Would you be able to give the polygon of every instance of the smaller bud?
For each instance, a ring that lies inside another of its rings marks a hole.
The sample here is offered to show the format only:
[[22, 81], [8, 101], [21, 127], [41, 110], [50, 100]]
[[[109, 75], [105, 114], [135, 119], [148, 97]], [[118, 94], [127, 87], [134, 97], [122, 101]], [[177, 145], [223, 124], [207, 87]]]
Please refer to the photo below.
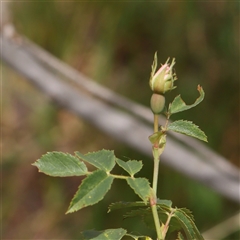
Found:
[[168, 91], [172, 90], [177, 87], [174, 86], [174, 81], [177, 80], [176, 74], [174, 73], [173, 72], [173, 67], [175, 64], [175, 59], [173, 59], [171, 65], [168, 64], [169, 58], [167, 60], [165, 64], [161, 66], [159, 70], [155, 73], [156, 66], [157, 62], [156, 57], [155, 57], [151, 75], [149, 83], [151, 89], [154, 93], [163, 94]]
[[159, 94], [153, 93], [151, 99], [150, 103], [151, 109], [154, 114], [159, 114], [163, 111], [165, 104], [165, 98], [164, 96]]

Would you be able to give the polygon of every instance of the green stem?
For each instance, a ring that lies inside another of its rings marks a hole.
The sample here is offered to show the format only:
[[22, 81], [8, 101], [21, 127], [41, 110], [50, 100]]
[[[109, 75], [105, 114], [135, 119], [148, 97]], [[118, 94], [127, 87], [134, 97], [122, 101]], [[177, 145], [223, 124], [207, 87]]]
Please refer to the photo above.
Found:
[[[154, 146], [153, 144], [153, 152], [154, 162], [153, 179], [153, 189], [156, 196], [157, 196], [157, 184], [158, 180], [159, 164], [159, 159], [158, 146]], [[159, 122], [159, 116], [158, 114], [154, 114], [154, 133], [158, 132], [159, 128], [158, 126]]]
[[173, 215], [175, 210], [173, 209], [172, 209], [168, 216], [167, 220], [163, 228], [162, 235], [163, 233], [163, 238], [164, 240], [167, 233], [169, 226], [170, 221]]
[[158, 240], [164, 240], [163, 235], [162, 237], [162, 232], [160, 226], [159, 216], [158, 215], [157, 208], [156, 204], [152, 205], [151, 207], [154, 220], [155, 226], [157, 233]]
[[[158, 152], [159, 147], [157, 143], [157, 146], [153, 145], [153, 150], [152, 148], [154, 161], [153, 178], [153, 186], [154, 198], [154, 203], [152, 204], [151, 205], [152, 212], [156, 230], [157, 234], [158, 240], [164, 240], [161, 228], [159, 217], [158, 215], [156, 203], [157, 199], [157, 186], [158, 182], [159, 164], [159, 150]], [[158, 123], [159, 125], [159, 116], [158, 114], [154, 114], [154, 133], [158, 132], [159, 130]]]
[[129, 178], [131, 176], [118, 175], [112, 174], [108, 174], [111, 176], [118, 179], [125, 179], [125, 180]]
[[158, 114], [154, 114], [154, 133], [158, 132], [159, 116]]
[[158, 181], [159, 165], [160, 160], [159, 157], [158, 148], [154, 148], [153, 146], [154, 165], [153, 174], [153, 189], [156, 196], [157, 196], [157, 187]]

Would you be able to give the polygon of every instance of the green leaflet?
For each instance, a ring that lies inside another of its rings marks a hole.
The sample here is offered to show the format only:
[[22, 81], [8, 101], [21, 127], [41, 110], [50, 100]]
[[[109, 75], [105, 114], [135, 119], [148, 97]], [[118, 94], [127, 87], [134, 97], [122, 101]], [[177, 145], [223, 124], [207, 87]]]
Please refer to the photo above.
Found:
[[207, 137], [203, 131], [196, 125], [189, 121], [183, 120], [178, 120], [173, 122], [168, 125], [167, 130], [171, 130], [182, 134], [197, 138], [203, 141], [207, 142]]
[[194, 103], [190, 105], [186, 105], [186, 104], [182, 99], [180, 95], [177, 96], [170, 105], [169, 107], [169, 111], [170, 115], [175, 113], [184, 111], [194, 107], [200, 103], [204, 98], [205, 94], [202, 87], [199, 85], [198, 84], [197, 90], [198, 90], [200, 95], [198, 99], [196, 99], [195, 103]]
[[111, 203], [108, 208], [108, 212], [112, 212], [111, 211], [125, 208], [136, 207], [146, 207], [146, 205], [143, 201], [131, 202], [124, 202], [123, 201], [119, 202]]
[[[169, 232], [179, 231], [179, 230], [183, 229], [188, 239], [200, 240], [204, 240], [200, 233], [195, 225], [192, 214], [188, 209], [183, 208], [177, 209], [179, 208], [172, 208], [168, 206], [170, 202], [167, 201], [169, 200], [163, 200], [162, 199], [163, 203], [158, 203], [157, 206], [159, 218], [162, 223], [166, 223], [167, 219], [167, 218], [171, 212], [172, 216], [170, 220], [169, 227]], [[142, 219], [146, 226], [150, 228], [155, 229], [154, 220], [153, 222], [152, 212], [150, 207], [147, 207], [143, 208], [143, 207], [138, 209], [127, 212], [124, 216], [124, 218], [129, 218], [136, 217]]]
[[99, 169], [103, 170], [107, 172], [110, 172], [113, 168], [114, 167], [116, 162], [115, 163], [116, 158], [114, 154], [114, 151], [110, 151], [104, 149], [99, 151], [90, 153], [83, 155], [83, 154], [79, 152], [75, 152], [75, 153], [80, 159], [85, 161], [89, 163]]
[[107, 229], [103, 231], [88, 230], [81, 233], [80, 240], [113, 240], [118, 240], [122, 239], [122, 237], [128, 232], [124, 229], [120, 228], [116, 229]]
[[192, 216], [191, 212], [184, 208], [182, 209], [176, 209], [176, 210], [173, 215], [173, 218], [176, 218], [179, 224], [182, 228], [184, 231], [186, 235], [187, 239], [201, 240], [205, 240], [204, 239], [198, 230], [193, 220], [193, 216]]
[[161, 199], [157, 199], [157, 205], [158, 207], [162, 207], [163, 209], [164, 205], [168, 207], [170, 209], [172, 205], [172, 201], [170, 200]]
[[[125, 202], [121, 201], [119, 202], [111, 203], [108, 208], [109, 209], [108, 212], [119, 209], [135, 207], [141, 207], [146, 208], [146, 204], [142, 201], [130, 202]], [[168, 200], [157, 199], [157, 206], [162, 209], [167, 209], [169, 213], [172, 203], [172, 201]], [[147, 206], [150, 206], [148, 202]]]
[[145, 178], [129, 178], [131, 177], [127, 178], [127, 182], [129, 185], [139, 197], [143, 200], [146, 205], [150, 196], [151, 190], [150, 184], [148, 180]]
[[44, 155], [38, 160], [34, 163], [32, 165], [37, 167], [39, 170], [39, 172], [42, 172], [48, 175], [56, 177], [56, 176], [60, 177], [79, 176], [85, 175], [88, 171], [86, 165], [77, 158], [67, 153], [67, 154], [60, 152], [51, 152]]
[[88, 206], [95, 204], [101, 200], [102, 200], [105, 195], [109, 190], [113, 181], [113, 177], [108, 175], [105, 171], [101, 170], [96, 170], [91, 174], [86, 177], [83, 181], [71, 202], [68, 210], [67, 213], [71, 213], [81, 209]]
[[[134, 210], [132, 210], [128, 212], [124, 215], [124, 219], [129, 218], [136, 218], [141, 220], [147, 227], [151, 229], [155, 229], [155, 224], [153, 220], [152, 211], [150, 207], [146, 207], [148, 208], [141, 208]], [[158, 214], [160, 221], [160, 222], [164, 223], [167, 221], [167, 217], [168, 211], [166, 211], [160, 208], [158, 208]], [[172, 224], [172, 222], [169, 230], [170, 232], [173, 231], [180, 229], [179, 226], [180, 225]]]
[[119, 159], [116, 159], [117, 164], [132, 176], [131, 177], [135, 176], [133, 175], [135, 174], [141, 170], [142, 166], [143, 166], [142, 161], [132, 160], [128, 160], [130, 161], [125, 162]]

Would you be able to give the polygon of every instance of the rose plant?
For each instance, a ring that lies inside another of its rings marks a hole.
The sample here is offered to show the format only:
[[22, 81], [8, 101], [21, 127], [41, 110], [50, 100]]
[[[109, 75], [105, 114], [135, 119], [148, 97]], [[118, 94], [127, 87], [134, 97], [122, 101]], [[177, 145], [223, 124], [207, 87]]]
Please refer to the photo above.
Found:
[[[109, 206], [108, 212], [123, 208], [127, 211], [124, 217], [128, 218], [141, 217], [146, 225], [155, 229], [156, 236], [136, 235], [128, 233], [124, 228], [110, 229], [99, 231], [85, 231], [81, 233], [80, 239], [111, 240], [119, 240], [125, 237], [132, 239], [154, 239], [163, 240], [168, 239], [168, 233], [176, 231], [178, 240], [202, 240], [203, 238], [196, 226], [192, 214], [188, 209], [173, 207], [171, 200], [159, 199], [157, 195], [158, 177], [160, 157], [164, 150], [166, 143], [168, 130], [194, 137], [203, 141], [207, 141], [207, 137], [199, 127], [189, 121], [183, 120], [179, 120], [171, 122], [169, 120], [172, 114], [187, 110], [196, 106], [204, 99], [204, 92], [201, 86], [197, 87], [200, 97], [192, 104], [187, 106], [179, 94], [167, 108], [165, 105], [165, 94], [175, 88], [174, 83], [177, 79], [176, 73], [174, 71], [175, 59], [169, 64], [169, 59], [156, 72], [157, 66], [157, 55], [155, 53], [149, 83], [150, 87], [153, 92], [150, 102], [150, 106], [154, 116], [153, 127], [153, 133], [149, 138], [152, 145], [153, 163], [153, 179], [151, 185], [148, 179], [134, 176], [144, 167], [142, 161], [130, 160], [124, 161], [116, 157], [113, 151], [105, 150], [83, 154], [77, 151], [75, 155], [59, 152], [50, 152], [44, 155], [33, 164], [39, 171], [51, 176], [56, 177], [86, 176], [81, 183], [68, 208], [67, 213], [71, 213], [92, 205], [98, 203], [110, 189], [114, 180], [119, 179], [126, 181], [129, 186], [140, 199], [142, 201], [130, 202], [125, 202], [121, 201], [113, 203]], [[124, 175], [116, 175], [111, 172], [117, 164], [122, 169], [127, 173]], [[166, 116], [166, 122], [164, 126], [159, 126], [159, 116], [162, 111]], [[89, 171], [85, 163], [95, 166], [95, 170]]]

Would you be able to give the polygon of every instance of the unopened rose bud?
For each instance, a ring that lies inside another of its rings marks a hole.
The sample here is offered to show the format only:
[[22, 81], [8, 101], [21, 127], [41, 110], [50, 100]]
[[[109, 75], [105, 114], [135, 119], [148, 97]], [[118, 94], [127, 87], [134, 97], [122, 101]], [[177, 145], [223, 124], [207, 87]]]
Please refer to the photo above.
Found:
[[[175, 64], [175, 59], [173, 59], [171, 65], [168, 64], [169, 59], [168, 59], [165, 64], [160, 67], [160, 68], [156, 73], [152, 72], [151, 77], [149, 82], [151, 90], [155, 93], [159, 94], [163, 94], [168, 91], [172, 90], [177, 87], [174, 86], [174, 82], [177, 78], [175, 73], [173, 73], [173, 67]], [[154, 64], [155, 64], [156, 67], [156, 61]]]
[[165, 104], [165, 98], [164, 96], [159, 94], [153, 93], [152, 97], [151, 98], [150, 104], [152, 112], [155, 114], [159, 114], [163, 111]]

